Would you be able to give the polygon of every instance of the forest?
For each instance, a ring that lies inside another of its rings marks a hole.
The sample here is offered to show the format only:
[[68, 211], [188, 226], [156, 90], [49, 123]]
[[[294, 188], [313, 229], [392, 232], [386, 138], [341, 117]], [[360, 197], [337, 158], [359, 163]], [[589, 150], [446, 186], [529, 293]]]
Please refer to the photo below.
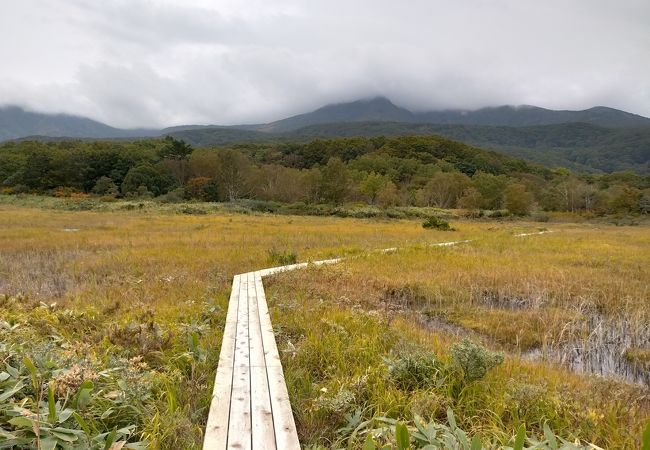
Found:
[[0, 145], [0, 189], [3, 194], [42, 194], [64, 197], [94, 196], [106, 201], [122, 198], [155, 198], [163, 202], [188, 201], [234, 201], [245, 199], [286, 203], [327, 204], [364, 203], [381, 207], [398, 206], [428, 206], [463, 209], [471, 212], [502, 210], [515, 215], [525, 215], [533, 211], [567, 211], [594, 214], [646, 214], [650, 212], [650, 176], [624, 172], [605, 174], [580, 174], [564, 168], [550, 169], [490, 151], [483, 150], [437, 136], [419, 136], [317, 139], [305, 143], [291, 142], [249, 143], [196, 149], [182, 140], [169, 136], [163, 138], [134, 141], [69, 141], [47, 142], [30, 141], [8, 142]]

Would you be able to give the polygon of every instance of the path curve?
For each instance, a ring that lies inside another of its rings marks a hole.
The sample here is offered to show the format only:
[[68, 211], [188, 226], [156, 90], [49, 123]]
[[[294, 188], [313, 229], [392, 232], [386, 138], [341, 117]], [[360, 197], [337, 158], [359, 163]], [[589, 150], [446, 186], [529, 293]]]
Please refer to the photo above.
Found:
[[[334, 258], [325, 260], [275, 267], [234, 275], [221, 348], [203, 446], [204, 450], [246, 449], [265, 450], [299, 450], [300, 446], [284, 376], [269, 314], [262, 279], [267, 276], [307, 267], [339, 263], [347, 258]], [[430, 247], [446, 247], [471, 242], [473, 240], [460, 240], [426, 245]], [[521, 233], [513, 236], [520, 237], [550, 233], [551, 230], [531, 233]], [[390, 253], [400, 250], [395, 247], [376, 251], [382, 253]]]

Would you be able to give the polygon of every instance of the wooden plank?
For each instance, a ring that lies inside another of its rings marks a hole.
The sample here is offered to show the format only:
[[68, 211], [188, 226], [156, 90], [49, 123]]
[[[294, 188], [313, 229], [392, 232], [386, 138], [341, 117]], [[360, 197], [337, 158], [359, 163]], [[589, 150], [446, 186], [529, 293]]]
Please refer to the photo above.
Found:
[[281, 366], [271, 366], [267, 369], [269, 380], [269, 389], [271, 393], [271, 401], [274, 414], [274, 425], [276, 436], [277, 449], [296, 450], [300, 450], [300, 445], [289, 398], [282, 368]]
[[281, 266], [264, 269], [256, 272], [262, 277], [293, 270], [307, 267], [309, 263], [300, 263], [296, 264], [284, 266]]
[[235, 343], [236, 321], [238, 310], [240, 282], [240, 275], [235, 275], [233, 280], [220, 354], [214, 386], [211, 404], [207, 421], [204, 442], [204, 449], [225, 450], [227, 443], [233, 373]]
[[241, 274], [240, 289], [234, 359], [232, 394], [229, 419], [228, 442], [227, 449], [248, 450], [252, 448], [251, 433], [250, 373], [249, 325], [248, 294], [249, 283], [246, 274]]
[[300, 450], [300, 446], [281, 364], [268, 309], [260, 274], [256, 273], [255, 282], [257, 289], [257, 297], [259, 312], [259, 317], [264, 348], [272, 411], [277, 449], [288, 450]]
[[256, 273], [248, 273], [248, 280], [249, 325], [250, 345], [251, 383], [251, 412], [252, 434], [252, 445], [254, 449], [276, 450], [272, 410], [271, 405], [264, 349], [261, 330], [257, 292]]

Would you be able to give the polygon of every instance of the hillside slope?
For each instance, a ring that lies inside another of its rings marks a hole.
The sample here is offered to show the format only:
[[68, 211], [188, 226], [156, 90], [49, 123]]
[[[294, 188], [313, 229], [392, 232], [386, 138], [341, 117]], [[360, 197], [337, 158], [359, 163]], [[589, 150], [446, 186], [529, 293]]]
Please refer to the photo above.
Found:
[[581, 123], [520, 127], [399, 123], [395, 122], [349, 122], [343, 123], [312, 125], [286, 133], [265, 133], [256, 131], [227, 128], [206, 128], [176, 132], [170, 134], [197, 146], [206, 146], [238, 143], [254, 143], [286, 141], [302, 142], [318, 138], [392, 136], [439, 135], [471, 145], [496, 151], [551, 167], [564, 167], [583, 172], [609, 172], [629, 170], [644, 174], [650, 173], [650, 127], [638, 128], [607, 128]]
[[17, 106], [0, 107], [0, 141], [21, 138], [29, 136], [64, 137], [83, 138], [110, 138], [155, 136], [160, 134], [159, 130], [137, 129], [130, 130], [115, 128], [94, 120], [83, 117], [64, 114], [50, 114], [27, 111]]
[[351, 136], [439, 135], [484, 148], [493, 149], [514, 156], [551, 167], [563, 166], [574, 170], [590, 172], [607, 172], [630, 170], [640, 173], [650, 173], [650, 127], [636, 128], [606, 128], [584, 123], [575, 123], [522, 127], [455, 125], [394, 123], [377, 122], [326, 124], [306, 127], [294, 132], [294, 137], [305, 139], [320, 137]]

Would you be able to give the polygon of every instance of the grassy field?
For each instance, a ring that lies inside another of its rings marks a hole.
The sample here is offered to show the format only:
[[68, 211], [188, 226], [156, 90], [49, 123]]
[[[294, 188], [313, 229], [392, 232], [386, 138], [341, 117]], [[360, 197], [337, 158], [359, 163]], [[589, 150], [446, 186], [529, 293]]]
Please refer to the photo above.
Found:
[[[455, 232], [423, 230], [421, 221], [261, 215], [221, 212], [205, 215], [178, 214], [170, 209], [67, 211], [36, 204], [24, 206], [0, 203], [0, 355], [7, 367], [0, 374], [0, 389], [13, 395], [0, 394], [0, 439], [28, 439], [40, 401], [42, 429], [54, 429], [50, 442], [67, 437], [103, 448], [107, 441], [124, 439], [154, 448], [200, 448], [233, 274], [277, 264], [279, 253], [304, 261], [341, 256], [356, 256], [339, 265], [284, 274], [269, 280], [267, 292], [301, 439], [305, 446], [333, 448], [362, 446], [350, 428], [372, 417], [386, 417], [411, 423], [416, 414], [426, 420], [444, 421], [449, 406], [463, 428], [495, 446], [508, 441], [523, 422], [531, 433], [539, 434], [547, 422], [559, 436], [584, 439], [608, 448], [636, 448], [650, 411], [648, 389], [642, 385], [648, 367], [648, 325], [650, 230], [646, 227], [617, 227], [601, 225], [543, 224], [554, 233], [523, 238], [514, 234], [539, 230], [540, 223], [454, 221]], [[505, 361], [477, 377], [470, 374], [450, 349], [466, 336], [494, 351], [504, 351]], [[559, 364], [578, 370], [593, 371], [595, 362], [604, 361], [636, 384], [572, 373]], [[598, 339], [615, 340], [627, 351], [610, 365], [611, 355], [596, 354]], [[475, 241], [454, 247], [428, 247], [424, 244], [467, 239]], [[578, 360], [570, 351], [578, 342], [594, 358]], [[401, 246], [397, 253], [364, 255], [368, 250]]]
[[[417, 247], [386, 255], [370, 255], [349, 260], [342, 265], [286, 274], [267, 284], [274, 324], [280, 331], [280, 348], [284, 348], [290, 389], [304, 443], [350, 444], [344, 417], [360, 409], [365, 417], [387, 416], [404, 420], [418, 415], [429, 420], [443, 421], [450, 406], [465, 429], [479, 432], [495, 446], [504, 445], [521, 422], [541, 436], [545, 422], [562, 436], [581, 439], [608, 448], [639, 448], [638, 440], [650, 416], [647, 354], [650, 342], [648, 309], [650, 265], [647, 259], [650, 243], [647, 228], [613, 228], [563, 225], [544, 235], [516, 239], [504, 226], [486, 227], [477, 241], [455, 247], [431, 248]], [[505, 361], [475, 382], [465, 383], [449, 370], [452, 360], [449, 347], [464, 336], [506, 354]], [[404, 385], [389, 376], [395, 365], [411, 364], [411, 371], [425, 370], [422, 353], [441, 364], [429, 370], [434, 380]], [[578, 369], [636, 380], [638, 385], [572, 373], [559, 365], [561, 361]], [[619, 366], [606, 359], [613, 355], [599, 350], [620, 342], [614, 352]], [[622, 352], [638, 347], [639, 362]], [[581, 349], [584, 360], [572, 361], [574, 349]], [[317, 323], [304, 323], [301, 316], [320, 317]], [[610, 364], [621, 370], [608, 372]]]

